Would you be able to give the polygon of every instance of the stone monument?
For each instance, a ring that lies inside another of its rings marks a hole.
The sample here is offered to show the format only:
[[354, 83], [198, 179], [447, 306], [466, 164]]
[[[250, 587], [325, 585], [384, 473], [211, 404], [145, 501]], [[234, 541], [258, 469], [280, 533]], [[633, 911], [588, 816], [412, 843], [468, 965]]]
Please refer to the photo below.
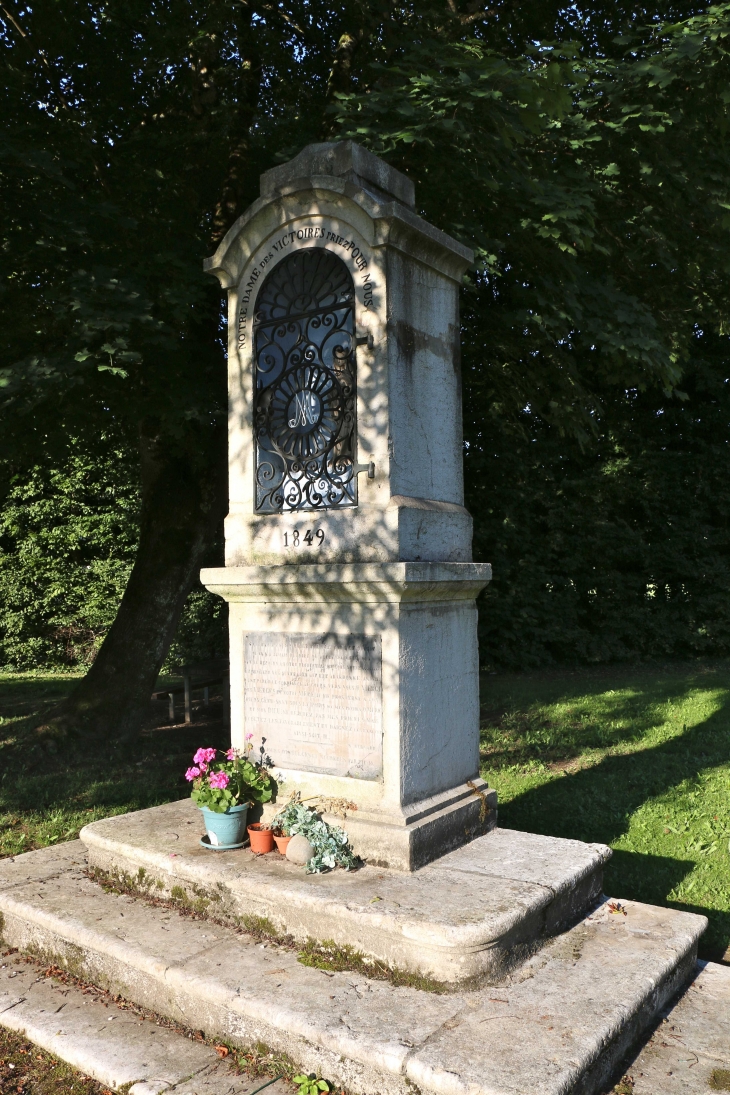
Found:
[[205, 268], [228, 290], [229, 486], [225, 568], [203, 570], [202, 582], [230, 604], [231, 727], [233, 745], [263, 742], [280, 784], [275, 809], [295, 790], [305, 799], [345, 808], [352, 847], [371, 863], [410, 871], [491, 828], [496, 823], [496, 796], [478, 776], [479, 687], [475, 597], [490, 579], [490, 566], [471, 562], [472, 521], [463, 503], [462, 439], [458, 293], [462, 275], [474, 258], [471, 251], [415, 214], [414, 187], [408, 178], [352, 141], [310, 145], [292, 160], [261, 177], [261, 196], [234, 224]]
[[[284, 1053], [297, 1068], [359, 1095], [598, 1095], [614, 1082], [630, 1048], [694, 974], [698, 940], [708, 921], [689, 912], [600, 897], [608, 847], [495, 827], [496, 797], [477, 777], [478, 699], [475, 596], [489, 578], [489, 568], [469, 562], [470, 522], [462, 503], [457, 291], [470, 252], [415, 216], [409, 181], [353, 143], [309, 146], [295, 161], [263, 176], [262, 197], [233, 227], [209, 266], [230, 291], [231, 497], [225, 568], [203, 572], [204, 582], [230, 601], [233, 742], [262, 738], [278, 770], [280, 802], [296, 789], [309, 801], [345, 800], [351, 843], [370, 861], [358, 870], [311, 874], [279, 854], [201, 847], [202, 817], [191, 798], [92, 822], [75, 841], [9, 858], [0, 863], [0, 931], [5, 946], [24, 952], [0, 964], [0, 1022], [129, 1095], [251, 1091], [213, 1055], [230, 1043], [279, 1071]], [[727, 1044], [726, 1022], [707, 1026], [707, 1014], [726, 1015], [730, 981], [704, 971], [692, 996], [702, 1034], [686, 1069], [686, 1044], [648, 1067], [651, 1092], [706, 1091]], [[190, 1029], [188, 1038], [140, 1021], [130, 1002]], [[100, 1019], [74, 979], [104, 988], [111, 1013]], [[664, 1083], [670, 1061], [678, 1085]], [[55, 987], [49, 975], [72, 973]]]

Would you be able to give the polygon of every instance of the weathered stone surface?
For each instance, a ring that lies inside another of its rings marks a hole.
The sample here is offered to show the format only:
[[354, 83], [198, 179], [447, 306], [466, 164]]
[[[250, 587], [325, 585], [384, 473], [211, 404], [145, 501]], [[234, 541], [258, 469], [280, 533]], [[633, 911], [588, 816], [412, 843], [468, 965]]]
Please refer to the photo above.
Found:
[[587, 1095], [601, 1089], [627, 1050], [656, 1013], [688, 979], [694, 967], [697, 940], [706, 923], [705, 918], [627, 901], [621, 903], [627, 915], [611, 913], [608, 901], [574, 929], [557, 938], [498, 987], [475, 993], [459, 1016], [410, 1056], [405, 1074], [420, 1088], [441, 1095], [497, 1095], [541, 1095], [554, 1092]]
[[306, 838], [301, 834], [295, 834], [286, 848], [286, 859], [291, 863], [302, 866], [307, 864], [314, 854], [314, 848]]
[[[214, 1050], [111, 1004], [101, 1002], [72, 985], [62, 985], [43, 975], [39, 967], [16, 956], [0, 957], [0, 1025], [20, 1034], [99, 1081], [115, 1089], [125, 1084], [132, 1084], [131, 1095], [152, 1095], [172, 1089], [204, 1070], [216, 1069], [221, 1081], [237, 1082], [237, 1078], [221, 1064]], [[234, 1090], [241, 1095], [256, 1086], [248, 1077]], [[197, 1086], [185, 1084], [184, 1093], [197, 1091]], [[227, 1090], [222, 1082], [219, 1091]]]
[[88, 859], [86, 849], [80, 839], [12, 857], [8, 857], [0, 860], [0, 892], [30, 882], [55, 877], [66, 872], [71, 868], [84, 868]]
[[407, 1095], [414, 1083], [423, 1093], [449, 1095], [594, 1095], [634, 1040], [691, 973], [704, 917], [625, 902], [626, 915], [611, 913], [607, 905], [552, 942], [501, 984], [476, 991], [439, 995], [373, 981], [352, 973], [329, 974], [299, 965], [296, 953], [283, 947], [257, 945], [248, 937], [122, 896], [105, 893], [73, 868], [62, 876], [11, 888], [0, 893], [6, 941], [63, 963], [90, 979], [175, 1020], [242, 1045], [264, 1042], [291, 1055], [304, 1069], [324, 1075], [362, 1095]]
[[[261, 1088], [269, 1082], [264, 1076], [253, 1079], [233, 1075], [224, 1061], [207, 1066], [188, 1081], [175, 1086], [172, 1095], [256, 1095], [260, 1090], [262, 1095], [293, 1095], [294, 1089], [286, 1081], [278, 1081]], [[145, 1095], [132, 1088], [130, 1095]]]
[[[382, 779], [355, 778], [354, 765], [364, 760], [359, 741], [354, 741], [352, 775], [308, 771], [297, 765], [295, 745], [282, 748], [282, 733], [273, 733], [270, 754], [285, 795], [298, 790], [305, 800], [319, 794], [355, 803], [349, 830], [355, 851], [372, 862], [410, 871], [493, 827], [496, 822], [496, 791], [489, 791], [478, 775], [479, 706], [476, 595], [492, 574], [484, 563], [388, 563], [230, 567], [201, 572], [205, 586], [229, 600], [232, 741], [241, 748], [248, 732], [264, 736], [259, 704], [250, 704], [251, 673], [247, 667], [252, 633], [260, 645], [264, 636], [309, 636], [312, 643], [324, 644], [332, 636], [367, 636], [380, 641], [382, 718], [368, 717], [370, 746], [382, 761]], [[481, 789], [488, 798], [489, 814], [484, 816], [471, 784]], [[306, 699], [302, 699], [301, 728], [315, 734], [317, 725], [307, 727]], [[314, 671], [303, 692], [316, 690], [320, 684]], [[337, 706], [327, 716], [336, 724]], [[336, 770], [349, 770], [340, 757]], [[275, 685], [268, 686], [273, 709]], [[367, 763], [364, 774], [380, 766]]]
[[396, 199], [410, 208], [415, 207], [415, 196], [414, 185], [409, 178], [363, 147], [351, 141], [340, 141], [309, 145], [289, 162], [270, 169], [261, 175], [261, 195], [268, 197], [274, 195], [276, 191], [304, 177], [311, 176], [338, 176], [373, 189], [376, 196], [391, 200]]
[[[674, 1005], [663, 1012], [663, 1018], [647, 1043], [626, 1070], [634, 1085], [634, 1095], [705, 1095], [713, 1089], [711, 1083], [714, 1073], [726, 1071], [730, 1080], [730, 967], [714, 963], [698, 962], [695, 976], [688, 988]], [[718, 1085], [713, 1090], [723, 1090]]]
[[248, 632], [244, 641], [244, 704], [247, 732], [266, 743], [266, 752], [277, 766], [341, 776], [375, 780], [381, 776], [383, 759], [382, 710], [382, 657], [380, 636], [326, 634], [322, 635]]
[[215, 898], [216, 916], [265, 916], [281, 931], [298, 939], [332, 939], [395, 965], [445, 981], [457, 981], [480, 976], [496, 977], [527, 949], [575, 922], [601, 895], [603, 864], [611, 852], [604, 846], [499, 829], [411, 874], [369, 866], [352, 873], [338, 871], [312, 877], [275, 855], [269, 859], [255, 858], [246, 850], [213, 857], [199, 846], [199, 813], [189, 799], [91, 824], [82, 831], [92, 866], [136, 878], [142, 869], [142, 885], [170, 895], [176, 885], [191, 897]]

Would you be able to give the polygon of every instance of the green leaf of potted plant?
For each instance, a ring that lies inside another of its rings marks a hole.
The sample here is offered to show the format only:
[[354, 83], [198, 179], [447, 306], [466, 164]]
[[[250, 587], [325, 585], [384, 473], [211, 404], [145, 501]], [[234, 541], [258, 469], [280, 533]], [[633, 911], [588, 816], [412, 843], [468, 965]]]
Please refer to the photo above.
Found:
[[280, 832], [290, 838], [297, 834], [302, 834], [309, 842], [314, 850], [314, 854], [307, 864], [306, 869], [308, 873], [320, 873], [338, 866], [348, 870], [358, 867], [362, 864], [350, 847], [347, 833], [339, 827], [326, 823], [316, 811], [306, 806], [295, 798], [276, 814], [271, 823], [275, 833]]
[[[247, 812], [250, 805], [264, 803], [272, 798], [271, 780], [266, 770], [249, 759], [251, 748], [249, 744], [243, 754], [232, 747], [225, 752], [210, 748], [199, 748], [193, 759], [193, 764], [185, 773], [186, 779], [194, 785], [190, 796], [201, 809], [210, 847], [222, 848], [242, 845], [245, 833]], [[219, 751], [223, 759], [216, 759]]]

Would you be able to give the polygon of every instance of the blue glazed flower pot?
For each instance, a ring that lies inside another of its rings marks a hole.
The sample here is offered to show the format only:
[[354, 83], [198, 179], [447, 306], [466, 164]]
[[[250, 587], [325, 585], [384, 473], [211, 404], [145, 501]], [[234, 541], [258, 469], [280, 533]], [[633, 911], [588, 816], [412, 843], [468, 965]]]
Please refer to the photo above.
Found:
[[230, 807], [223, 813], [217, 813], [206, 807], [200, 807], [209, 840], [212, 845], [223, 845], [242, 844], [245, 838], [248, 802], [234, 807]]

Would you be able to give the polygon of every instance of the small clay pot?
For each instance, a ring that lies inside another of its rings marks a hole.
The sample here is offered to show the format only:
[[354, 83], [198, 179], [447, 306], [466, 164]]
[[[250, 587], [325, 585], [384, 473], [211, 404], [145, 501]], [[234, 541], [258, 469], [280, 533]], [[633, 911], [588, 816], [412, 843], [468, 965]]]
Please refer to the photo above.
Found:
[[286, 855], [287, 848], [289, 843], [292, 838], [291, 836], [279, 836], [274, 833], [274, 840], [279, 853]]
[[273, 850], [274, 842], [274, 835], [272, 829], [263, 828], [260, 823], [253, 823], [247, 827], [251, 851], [257, 854], [265, 854]]

